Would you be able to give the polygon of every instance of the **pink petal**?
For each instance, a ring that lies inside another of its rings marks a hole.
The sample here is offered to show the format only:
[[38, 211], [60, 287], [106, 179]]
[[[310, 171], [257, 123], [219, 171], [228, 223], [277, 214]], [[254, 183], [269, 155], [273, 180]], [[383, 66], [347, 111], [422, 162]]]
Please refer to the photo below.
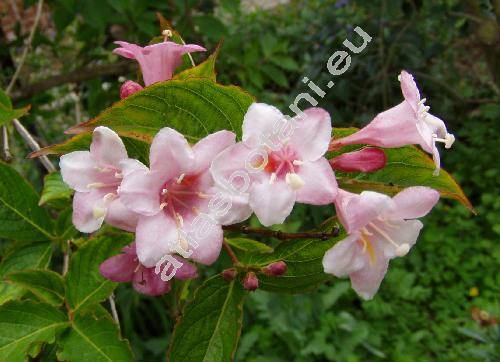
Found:
[[246, 147], [242, 141], [234, 145], [230, 146], [217, 155], [213, 160], [210, 168], [210, 172], [216, 184], [233, 191], [242, 190], [243, 194], [247, 192], [250, 185], [250, 175], [245, 166], [245, 163], [252, 151], [250, 148]]
[[72, 220], [76, 229], [84, 233], [92, 233], [100, 228], [104, 220], [104, 215], [96, 218], [94, 215], [94, 208], [106, 210], [107, 206], [103, 199], [108, 190], [102, 189], [95, 189], [87, 193], [76, 192], [73, 201], [73, 211]]
[[300, 166], [297, 173], [305, 183], [304, 186], [297, 190], [297, 202], [314, 205], [327, 205], [333, 203], [337, 194], [338, 188], [334, 173], [330, 165], [326, 159], [323, 157], [313, 162], [306, 162]]
[[296, 198], [296, 194], [284, 181], [278, 180], [271, 184], [268, 179], [261, 182], [254, 182], [251, 187], [249, 203], [251, 207], [261, 223], [266, 227], [276, 224], [281, 224], [292, 211]]
[[119, 198], [109, 204], [107, 213], [105, 219], [106, 223], [119, 229], [131, 232], [135, 232], [135, 231], [139, 216], [138, 214], [133, 212], [124, 206]]
[[190, 171], [195, 163], [194, 153], [184, 136], [178, 132], [171, 128], [166, 127], [160, 130], [154, 138], [151, 145], [150, 154], [150, 167], [152, 171], [159, 171], [163, 173], [167, 179]]
[[163, 211], [153, 216], [144, 216], [140, 217], [136, 230], [136, 244], [137, 254], [141, 263], [147, 267], [154, 267], [159, 260], [166, 254], [171, 254], [174, 246], [178, 244], [179, 240], [179, 235], [175, 221], [164, 213]]
[[138, 264], [135, 255], [123, 254], [119, 254], [107, 259], [100, 265], [99, 269], [102, 276], [112, 281], [117, 282], [128, 282], [132, 280], [134, 272]]
[[416, 113], [418, 109], [418, 104], [420, 100], [420, 94], [417, 86], [413, 78], [413, 76], [404, 70], [400, 73], [400, 83], [402, 92], [405, 99], [410, 105], [413, 109]]
[[278, 145], [285, 140], [284, 138], [280, 140], [280, 126], [284, 124], [285, 119], [282, 113], [275, 107], [262, 103], [253, 103], [248, 109], [244, 117], [243, 126], [242, 124], [243, 135], [242, 139], [244, 144], [248, 147], [253, 148], [258, 148], [262, 147], [266, 144], [274, 149], [274, 145]]
[[231, 132], [223, 130], [212, 134], [199, 141], [193, 146], [192, 150], [194, 154], [196, 165], [192, 171], [194, 173], [199, 173], [209, 168], [213, 159], [226, 148], [235, 144], [236, 135]]
[[115, 41], [114, 43], [120, 46], [120, 48], [118, 48], [114, 49], [113, 53], [123, 56], [127, 58], [135, 59], [137, 54], [140, 54], [143, 48], [135, 44], [130, 43], [122, 41]]
[[367, 147], [360, 150], [342, 154], [330, 160], [330, 163], [333, 169], [345, 172], [374, 172], [385, 167], [387, 157], [382, 149]]
[[190, 245], [190, 248], [193, 252], [190, 258], [195, 261], [202, 264], [209, 265], [213, 263], [218, 258], [222, 246], [223, 236], [222, 227], [208, 215], [201, 214], [187, 225], [186, 229], [188, 237], [187, 237], [190, 243], [198, 243], [196, 247]]
[[304, 117], [298, 116], [292, 119], [292, 123], [294, 126], [293, 132], [289, 143], [300, 155], [302, 160], [307, 161], [316, 161], [325, 154], [332, 136], [331, 116], [322, 108], [310, 108], [304, 111]]
[[121, 184], [118, 190], [121, 202], [132, 211], [142, 215], [156, 215], [160, 210], [160, 194], [165, 181], [166, 181], [161, 173], [152, 171], [137, 170], [125, 175]]
[[359, 238], [359, 233], [353, 233], [337, 243], [325, 253], [322, 263], [323, 264], [324, 272], [339, 277], [344, 277], [363, 268], [365, 266], [366, 260], [363, 256], [357, 241]]
[[135, 55], [132, 51], [122, 48], [117, 48], [112, 51], [112, 53], [116, 54], [129, 59], [135, 59]]
[[89, 192], [90, 190], [87, 186], [90, 184], [97, 182], [100, 176], [97, 170], [98, 166], [91, 154], [87, 151], [75, 151], [62, 156], [61, 155], [60, 162], [61, 174], [65, 183], [73, 189], [79, 192]]
[[[385, 257], [391, 259], [399, 256], [396, 247], [392, 242], [400, 246], [403, 244], [407, 244], [411, 248], [416, 242], [423, 225], [419, 220], [400, 220], [390, 220], [390, 226], [388, 227], [380, 222], [374, 222], [378, 229], [370, 228], [373, 234], [370, 238], [379, 248], [383, 250]], [[383, 233], [379, 232], [380, 229]]]
[[217, 185], [208, 192], [212, 195], [208, 206], [210, 213], [221, 225], [230, 225], [244, 221], [250, 217], [252, 213], [249, 203], [249, 193], [240, 193], [230, 192], [225, 188]]
[[427, 187], [419, 186], [414, 187], [409, 187], [403, 190], [393, 197], [395, 207], [388, 216], [393, 219], [413, 219], [423, 217], [429, 213], [439, 200], [440, 194], [435, 190]]
[[101, 166], [113, 166], [118, 168], [121, 161], [128, 158], [126, 149], [120, 137], [112, 130], [106, 127], [101, 126], [94, 129], [92, 141], [90, 148], [90, 153]]
[[139, 84], [133, 81], [129, 80], [125, 82], [121, 85], [120, 92], [120, 98], [122, 99], [126, 98], [135, 93], [143, 89], [143, 87]]
[[350, 277], [352, 286], [356, 293], [366, 300], [371, 300], [378, 290], [382, 281], [384, 278], [387, 271], [389, 262], [378, 249], [374, 247], [376, 258], [375, 262], [371, 263], [366, 263], [364, 268], [351, 274]]
[[207, 50], [203, 47], [198, 45], [192, 44], [187, 44], [185, 45], [181, 45], [181, 53], [184, 54], [194, 52], [200, 52], [205, 51]]
[[168, 293], [171, 289], [171, 286], [169, 282], [164, 282], [159, 275], [155, 274], [154, 268], [142, 268], [133, 276], [133, 285], [134, 289], [140, 293], [153, 296], [157, 296]]
[[119, 166], [122, 171], [123, 176], [126, 176], [131, 173], [138, 170], [147, 171], [149, 170], [148, 167], [138, 160], [129, 158], [126, 159], [120, 162]]
[[176, 271], [175, 278], [180, 280], [184, 280], [196, 278], [198, 277], [197, 269], [194, 265], [190, 263], [185, 259], [178, 257], [174, 256], [175, 259], [182, 263], [182, 267], [181, 267]]
[[339, 189], [335, 203], [338, 217], [346, 229], [348, 233], [351, 233], [362, 228], [382, 214], [391, 207], [393, 207], [392, 199], [386, 195], [371, 191], [364, 191], [359, 195], [355, 194]]

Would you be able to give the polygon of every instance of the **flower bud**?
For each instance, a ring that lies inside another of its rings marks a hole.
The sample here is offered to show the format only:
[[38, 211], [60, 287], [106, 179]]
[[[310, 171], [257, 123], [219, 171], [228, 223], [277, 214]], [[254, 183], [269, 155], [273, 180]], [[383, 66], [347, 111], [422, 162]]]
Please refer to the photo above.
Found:
[[270, 264], [262, 269], [263, 273], [269, 276], [280, 276], [287, 272], [287, 266], [285, 262], [283, 261], [279, 261]]
[[386, 161], [386, 156], [383, 150], [378, 148], [367, 147], [357, 151], [342, 154], [330, 160], [330, 163], [333, 169], [345, 172], [374, 172], [385, 167]]
[[236, 276], [237, 273], [235, 269], [233, 268], [229, 268], [231, 269], [227, 269], [222, 272], [222, 276], [225, 280], [229, 282], [233, 280]]
[[253, 291], [257, 289], [259, 285], [259, 281], [257, 277], [254, 272], [248, 272], [246, 276], [245, 277], [243, 285], [245, 289], [249, 291]]
[[139, 84], [133, 81], [129, 80], [128, 80], [121, 86], [120, 93], [120, 98], [123, 99], [143, 89], [143, 87]]

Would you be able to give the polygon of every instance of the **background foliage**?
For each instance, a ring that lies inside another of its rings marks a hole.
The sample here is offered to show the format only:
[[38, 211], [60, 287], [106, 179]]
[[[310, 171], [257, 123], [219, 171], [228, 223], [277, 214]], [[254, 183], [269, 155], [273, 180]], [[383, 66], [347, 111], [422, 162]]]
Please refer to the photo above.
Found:
[[[402, 361], [427, 360], [498, 360], [500, 336], [493, 319], [499, 315], [500, 253], [498, 242], [500, 231], [500, 171], [498, 167], [499, 55], [498, 1], [418, 0], [338, 1], [297, 1], [268, 10], [251, 10], [235, 1], [174, 0], [161, 2], [134, 1], [48, 0], [44, 11], [50, 15], [34, 39], [33, 48], [12, 96], [16, 110], [32, 104], [31, 112], [21, 120], [46, 145], [67, 139], [61, 132], [76, 123], [95, 116], [118, 99], [121, 75], [135, 80], [136, 74], [129, 64], [111, 54], [112, 41], [120, 39], [144, 44], [159, 33], [155, 13], [161, 12], [189, 42], [203, 44], [211, 51], [223, 37], [217, 68], [219, 83], [241, 85], [259, 100], [276, 104], [284, 111], [297, 94], [307, 90], [301, 78], [306, 76], [320, 86], [331, 80], [325, 65], [328, 58], [357, 25], [374, 37], [367, 50], [354, 57], [351, 69], [339, 78], [320, 104], [332, 114], [334, 126], [362, 126], [380, 111], [401, 101], [396, 75], [405, 68], [415, 75], [434, 113], [447, 121], [448, 129], [458, 137], [453, 149], [443, 154], [444, 167], [452, 171], [479, 214], [475, 216], [458, 203], [444, 200], [427, 219], [419, 242], [407, 258], [396, 259], [375, 300], [362, 303], [345, 281], [336, 281], [306, 295], [287, 296], [258, 291], [250, 295], [245, 305], [244, 326], [236, 359], [240, 361], [348, 361], [384, 359]], [[115, 290], [122, 333], [130, 342], [134, 355], [141, 360], [163, 360], [178, 309], [177, 295], [182, 303], [188, 298], [177, 285], [173, 292], [161, 298], [143, 297], [126, 284]], [[60, 253], [46, 259], [47, 243], [18, 247], [24, 241], [0, 241], [0, 276], [16, 271], [16, 253], [32, 254], [29, 269], [62, 269]], [[12, 76], [26, 35], [20, 23], [7, 28], [2, 14], [3, 35], [0, 50], [0, 81], [4, 86]], [[41, 191], [43, 169], [34, 161], [23, 160], [29, 151], [13, 132], [13, 165]], [[333, 211], [329, 208], [295, 207], [287, 231], [303, 230], [317, 225]], [[66, 237], [72, 232], [62, 214], [56, 226], [41, 227], [43, 231]], [[67, 277], [78, 278], [77, 263], [85, 263], [92, 244], [80, 249]], [[42, 339], [50, 342], [62, 322], [56, 311], [44, 306], [55, 327]], [[92, 317], [75, 315], [75, 327], [107, 318], [97, 309]], [[79, 337], [73, 329], [66, 331], [64, 357], [73, 355], [72, 341]], [[2, 297], [21, 290], [2, 279]], [[71, 291], [72, 308], [78, 307], [82, 290]], [[205, 272], [209, 275], [229, 262], [224, 259]], [[54, 280], [54, 293], [45, 297], [57, 305], [57, 287]], [[99, 252], [103, 258], [113, 247], [104, 243]], [[57, 87], [47, 88], [47, 79], [57, 79]], [[54, 204], [69, 197], [67, 190], [59, 190], [61, 197]], [[48, 215], [35, 215], [41, 226]], [[27, 203], [36, 202], [27, 190]], [[15, 275], [15, 279], [25, 281], [29, 276]], [[23, 309], [13, 301], [10, 310]], [[41, 307], [35, 304], [23, 307], [35, 310]], [[9, 28], [18, 37], [8, 37]], [[111, 325], [107, 333], [117, 334]], [[13, 180], [17, 188], [25, 186]], [[93, 287], [91, 279], [84, 284]], [[25, 1], [26, 7], [35, 1]], [[26, 232], [41, 232], [24, 228]]]

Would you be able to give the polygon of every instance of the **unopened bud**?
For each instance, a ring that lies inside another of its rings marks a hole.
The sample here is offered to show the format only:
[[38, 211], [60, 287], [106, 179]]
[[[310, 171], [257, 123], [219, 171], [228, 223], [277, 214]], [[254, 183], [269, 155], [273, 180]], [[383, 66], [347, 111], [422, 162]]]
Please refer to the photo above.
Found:
[[270, 264], [262, 269], [263, 273], [269, 276], [280, 276], [287, 272], [287, 266], [285, 262], [283, 261], [279, 261]]
[[222, 272], [222, 276], [225, 280], [229, 282], [235, 279], [237, 273], [235, 269], [231, 268], [229, 269], [227, 269]]
[[121, 86], [120, 93], [120, 98], [123, 99], [143, 89], [143, 87], [139, 84], [133, 81], [129, 80], [128, 80]]
[[248, 272], [246, 276], [245, 277], [243, 285], [245, 289], [249, 291], [253, 291], [257, 289], [259, 286], [259, 281], [257, 277], [254, 272]]
[[367, 147], [357, 151], [342, 154], [330, 160], [330, 163], [333, 169], [345, 172], [374, 172], [385, 167], [387, 158], [384, 151], [378, 148]]

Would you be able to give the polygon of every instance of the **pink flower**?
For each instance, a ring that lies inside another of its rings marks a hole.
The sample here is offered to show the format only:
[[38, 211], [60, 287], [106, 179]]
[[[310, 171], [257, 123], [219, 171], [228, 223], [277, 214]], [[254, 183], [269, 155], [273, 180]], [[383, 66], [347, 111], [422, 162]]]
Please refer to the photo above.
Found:
[[129, 80], [128, 80], [121, 86], [120, 93], [120, 98], [123, 99], [143, 89], [143, 87], [139, 84], [133, 81]]
[[411, 144], [418, 144], [427, 152], [432, 154], [436, 167], [435, 174], [439, 174], [440, 164], [439, 152], [436, 146], [436, 142], [443, 142], [447, 149], [451, 147], [455, 139], [453, 135], [448, 133], [443, 121], [428, 112], [429, 107], [424, 104], [426, 99], [420, 99], [420, 93], [412, 75], [403, 70], [398, 78], [400, 80], [404, 101], [392, 108], [379, 114], [366, 126], [354, 134], [331, 142], [330, 149], [334, 149], [351, 144], [369, 144], [385, 148], [400, 147]]
[[218, 186], [233, 197], [231, 211], [219, 221], [225, 225], [243, 221], [250, 216], [253, 210], [262, 224], [266, 226], [282, 223], [291, 212], [295, 202], [316, 205], [324, 205], [332, 203], [336, 196], [337, 184], [334, 173], [327, 160], [323, 156], [327, 150], [332, 130], [329, 113], [319, 108], [310, 108], [301, 115], [289, 120], [276, 108], [262, 103], [254, 103], [249, 108], [245, 116], [243, 126], [243, 141], [225, 150], [214, 159], [211, 169], [212, 174]]
[[333, 169], [345, 172], [374, 172], [386, 166], [386, 156], [383, 150], [377, 148], [367, 147], [360, 150], [342, 154], [334, 158], [329, 161]]
[[167, 80], [172, 78], [175, 68], [182, 64], [182, 56], [187, 53], [205, 51], [206, 49], [198, 45], [191, 44], [183, 45], [173, 42], [165, 40], [161, 43], [149, 45], [145, 47], [141, 47], [135, 44], [131, 44], [123, 41], [115, 41], [121, 47], [116, 49], [112, 52], [126, 58], [135, 59], [140, 65], [145, 85], [147, 86], [154, 83]]
[[80, 232], [91, 233], [100, 228], [104, 220], [111, 225], [129, 231], [134, 231], [137, 223], [138, 216], [123, 206], [117, 194], [117, 190], [125, 174], [146, 167], [138, 161], [128, 158], [126, 149], [120, 137], [111, 129], [104, 127], [97, 127], [94, 131], [90, 151], [76, 151], [62, 156], [60, 160], [61, 172], [64, 182], [76, 191], [73, 201], [73, 223]]
[[426, 187], [411, 187], [403, 190], [392, 198], [376, 192], [365, 191], [358, 195], [340, 189], [335, 204], [338, 216], [349, 235], [326, 252], [323, 259], [324, 272], [340, 277], [349, 276], [354, 290], [365, 299], [371, 299], [377, 291], [387, 271], [390, 259], [406, 255], [417, 239], [423, 225], [420, 221], [415, 219], [425, 216], [439, 200], [439, 192]]
[[[132, 282], [134, 289], [143, 294], [155, 296], [161, 295], [167, 293], [171, 290], [170, 282], [161, 280], [161, 274], [155, 272], [155, 268], [146, 268], [140, 263], [137, 257], [135, 242], [123, 248], [123, 254], [116, 255], [104, 261], [100, 266], [100, 273], [106, 278], [115, 282]], [[191, 279], [197, 277], [197, 268], [180, 257], [174, 257], [182, 266], [175, 271], [175, 278], [181, 280]]]
[[192, 147], [188, 143], [183, 135], [170, 128], [164, 128], [155, 136], [150, 149], [150, 169], [140, 169], [126, 175], [119, 189], [120, 198], [127, 207], [140, 215], [136, 231], [137, 254], [141, 263], [147, 267], [153, 267], [163, 256], [176, 253], [204, 264], [211, 264], [217, 259], [222, 243], [223, 234], [221, 226], [212, 216], [212, 209], [208, 205], [213, 196], [213, 181], [208, 170], [212, 159], [220, 152], [235, 142], [235, 135], [227, 131], [222, 131], [212, 134], [201, 140]]

